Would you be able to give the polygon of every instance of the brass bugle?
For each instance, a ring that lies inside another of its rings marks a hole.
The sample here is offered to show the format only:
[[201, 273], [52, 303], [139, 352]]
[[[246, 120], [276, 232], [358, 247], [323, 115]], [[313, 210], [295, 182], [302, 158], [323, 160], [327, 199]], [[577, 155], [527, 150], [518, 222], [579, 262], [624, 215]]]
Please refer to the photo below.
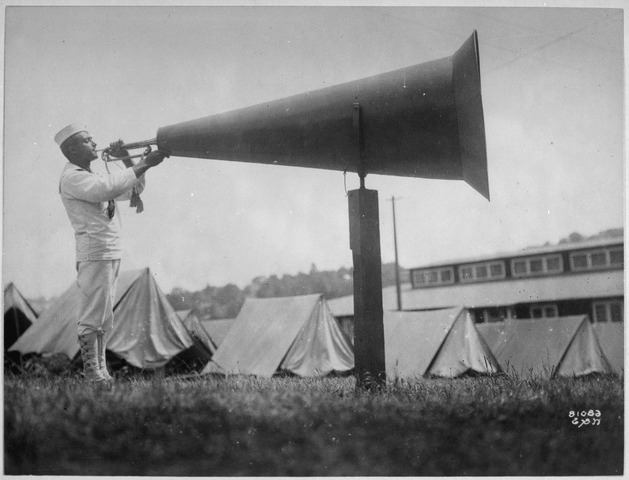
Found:
[[[151, 145], [155, 145], [157, 142], [156, 138], [143, 141], [127, 143], [120, 145], [116, 145], [116, 142], [111, 143], [110, 146], [100, 150], [96, 150], [101, 152], [101, 157], [105, 162], [131, 160], [129, 159], [139, 158], [144, 156], [151, 152]], [[145, 151], [139, 154], [129, 155], [121, 157], [115, 157], [111, 155], [111, 152], [115, 150], [131, 150], [139, 148], [145, 148]]]

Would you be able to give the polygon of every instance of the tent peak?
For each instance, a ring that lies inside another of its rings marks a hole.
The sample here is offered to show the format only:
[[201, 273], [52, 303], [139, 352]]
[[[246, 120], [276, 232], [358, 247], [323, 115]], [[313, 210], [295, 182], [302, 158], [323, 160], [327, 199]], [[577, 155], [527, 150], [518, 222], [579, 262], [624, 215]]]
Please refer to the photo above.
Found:
[[152, 273], [151, 272], [149, 267], [143, 267], [143, 268], [125, 271], [126, 274], [132, 276], [137, 279], [138, 278], [144, 276], [148, 276]]

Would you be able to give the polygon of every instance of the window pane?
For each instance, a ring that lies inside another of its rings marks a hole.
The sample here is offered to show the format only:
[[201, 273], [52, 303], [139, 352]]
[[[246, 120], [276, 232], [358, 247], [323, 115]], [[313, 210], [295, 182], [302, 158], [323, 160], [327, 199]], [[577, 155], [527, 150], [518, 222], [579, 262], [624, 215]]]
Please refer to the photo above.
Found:
[[451, 270], [441, 270], [441, 278], [442, 282], [447, 283], [451, 282], [452, 280], [452, 274]]
[[560, 257], [547, 257], [546, 260], [546, 267], [547, 271], [560, 271], [561, 267], [560, 262]]
[[427, 272], [427, 279], [428, 283], [437, 283], [438, 281], [437, 271], [435, 270]]
[[539, 307], [533, 307], [531, 310], [531, 314], [532, 318], [542, 318], [542, 309]]
[[611, 317], [611, 321], [614, 322], [622, 322], [623, 320], [622, 309], [622, 304], [618, 303], [612, 303], [610, 306]]
[[501, 263], [495, 263], [490, 266], [490, 273], [491, 277], [501, 277], [504, 275], [503, 270], [503, 264]]
[[623, 250], [611, 250], [610, 253], [610, 264], [615, 265], [623, 265], [624, 263], [623, 254], [624, 256]]
[[573, 255], [572, 260], [574, 268], [587, 268], [588, 264], [587, 262], [587, 258], [585, 254], [583, 254]]
[[425, 279], [424, 272], [419, 271], [415, 271], [417, 272], [414, 272], [414, 278], [415, 284], [423, 284], [425, 283]]
[[485, 310], [485, 316], [487, 322], [499, 322], [505, 320], [506, 316], [506, 312], [504, 308], [495, 307], [491, 308]]
[[479, 278], [486, 278], [488, 275], [488, 270], [486, 265], [480, 265], [476, 267], [476, 277]]
[[545, 317], [555, 317], [557, 316], [557, 312], [555, 307], [553, 306], [549, 306], [544, 309], [545, 315]]
[[525, 274], [526, 272], [526, 262], [524, 261], [516, 261], [513, 263], [514, 273], [519, 274]]
[[531, 260], [530, 261], [530, 269], [531, 273], [539, 273], [543, 271], [543, 267], [542, 260], [540, 259], [533, 259]]
[[606, 322], [607, 320], [607, 312], [606, 305], [604, 304], [599, 304], [595, 306], [594, 310], [595, 322]]
[[460, 269], [461, 278], [464, 280], [468, 280], [473, 278], [472, 275], [472, 269], [469, 267], [464, 267]]
[[591, 254], [591, 258], [592, 266], [598, 267], [607, 265], [607, 260], [606, 253], [604, 252], [596, 252], [598, 253], [593, 253]]

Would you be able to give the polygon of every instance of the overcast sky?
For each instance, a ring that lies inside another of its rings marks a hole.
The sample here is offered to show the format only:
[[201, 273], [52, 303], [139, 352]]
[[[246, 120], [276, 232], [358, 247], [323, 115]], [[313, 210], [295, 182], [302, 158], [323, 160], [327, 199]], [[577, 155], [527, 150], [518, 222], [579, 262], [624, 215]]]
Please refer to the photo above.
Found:
[[[382, 260], [394, 261], [391, 197], [395, 195], [400, 265], [407, 268], [442, 260], [508, 251], [559, 240], [575, 231], [587, 235], [623, 225], [624, 161], [624, 50], [622, 9], [572, 8], [356, 7], [94, 7], [14, 6], [5, 9], [5, 54], [3, 174], [3, 285], [11, 281], [28, 297], [59, 295], [74, 281], [74, 235], [58, 194], [58, 179], [65, 160], [52, 139], [57, 131], [72, 121], [87, 124], [100, 148], [119, 138], [129, 142], [153, 138], [160, 127], [317, 89], [452, 55], [474, 30], [478, 30], [491, 203], [463, 182], [368, 175], [365, 186], [379, 192]], [[320, 271], [352, 266], [346, 190], [358, 188], [358, 176], [334, 171], [172, 157], [148, 172], [143, 214], [122, 206], [125, 248], [122, 270], [150, 267], [163, 291], [178, 287], [194, 290], [233, 283], [243, 287], [255, 277], [308, 272], [313, 262]], [[93, 163], [104, 172], [101, 160]]]

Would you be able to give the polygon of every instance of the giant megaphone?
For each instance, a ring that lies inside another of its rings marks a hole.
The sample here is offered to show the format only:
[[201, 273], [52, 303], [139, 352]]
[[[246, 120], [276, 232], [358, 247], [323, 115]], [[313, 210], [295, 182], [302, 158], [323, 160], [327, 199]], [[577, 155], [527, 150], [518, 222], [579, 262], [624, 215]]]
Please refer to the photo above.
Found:
[[[318, 168], [362, 173], [444, 179], [463, 179], [489, 200], [483, 112], [481, 98], [479, 59], [477, 35], [475, 31], [453, 56], [253, 106], [159, 128], [156, 138], [157, 146], [176, 156]], [[357, 126], [355, 112], [357, 104], [361, 110]]]

